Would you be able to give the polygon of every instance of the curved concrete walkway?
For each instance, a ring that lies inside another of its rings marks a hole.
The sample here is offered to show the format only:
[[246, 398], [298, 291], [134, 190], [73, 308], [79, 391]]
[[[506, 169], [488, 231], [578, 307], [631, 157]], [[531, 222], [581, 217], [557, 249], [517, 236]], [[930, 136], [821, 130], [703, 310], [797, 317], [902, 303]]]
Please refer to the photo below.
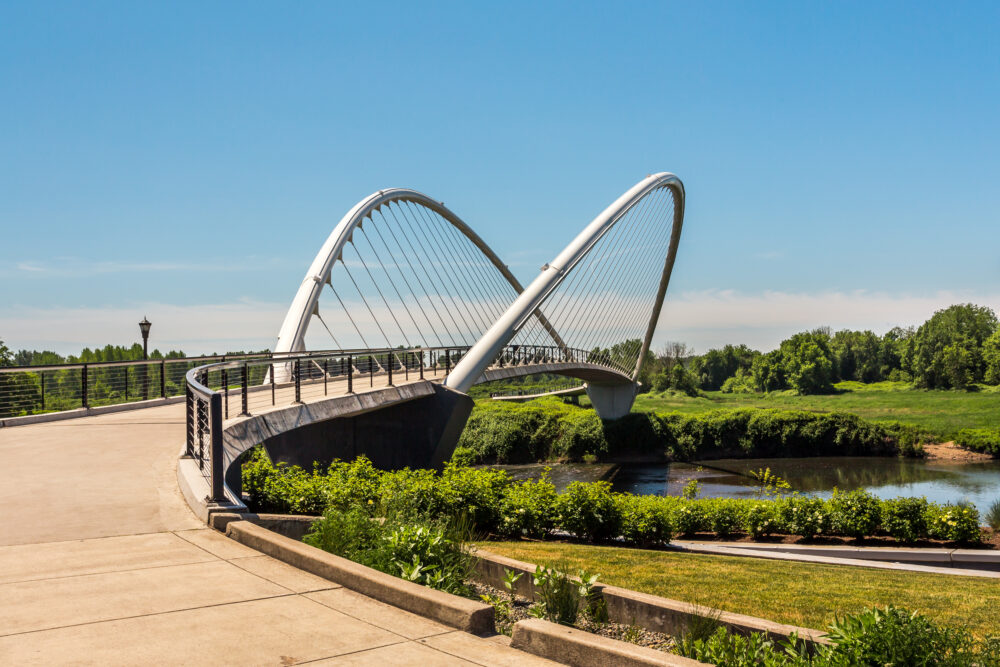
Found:
[[286, 665], [312, 661], [329, 664], [513, 665], [552, 664], [507, 647], [500, 640], [474, 637], [360, 595], [249, 549], [204, 526], [187, 507], [176, 486], [175, 465], [184, 434], [184, 405], [173, 405], [66, 421], [0, 428], [0, 580], [0, 664], [181, 664]]

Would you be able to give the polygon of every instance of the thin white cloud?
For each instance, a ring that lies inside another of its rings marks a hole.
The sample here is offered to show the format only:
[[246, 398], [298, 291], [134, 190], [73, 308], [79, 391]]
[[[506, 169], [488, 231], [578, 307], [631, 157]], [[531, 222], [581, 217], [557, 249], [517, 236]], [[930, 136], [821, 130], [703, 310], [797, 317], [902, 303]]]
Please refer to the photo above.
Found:
[[[796, 332], [821, 327], [870, 329], [880, 334], [895, 326], [919, 325], [937, 310], [956, 303], [970, 302], [1000, 310], [1000, 293], [939, 291], [929, 294], [893, 294], [867, 291], [807, 293], [770, 291], [752, 294], [729, 290], [708, 290], [668, 294], [654, 340], [654, 348], [670, 340], [687, 342], [700, 352], [729, 343], [744, 343], [761, 350], [773, 349], [781, 340]], [[42, 308], [18, 306], [0, 311], [0, 336], [11, 348], [50, 349], [63, 353], [77, 353], [82, 347], [139, 341], [137, 322], [145, 315], [154, 323], [150, 343], [161, 350], [182, 349], [189, 354], [272, 347], [289, 304], [242, 298], [233, 303], [184, 305], [150, 302], [124, 307], [76, 308]], [[324, 319], [345, 346], [358, 346], [352, 323], [335, 302], [324, 298], [319, 305]], [[384, 344], [362, 304], [346, 302], [372, 346]], [[332, 342], [319, 324], [310, 325], [309, 338], [313, 347], [333, 347]], [[391, 337], [396, 331], [386, 308], [373, 303], [372, 308]], [[403, 307], [390, 304], [401, 324], [408, 329]], [[435, 302], [421, 300], [429, 314], [436, 311]]]
[[1000, 292], [940, 291], [928, 294], [895, 294], [865, 291], [806, 293], [771, 291], [754, 294], [747, 294], [732, 290], [706, 290], [674, 294], [668, 293], [654, 339], [660, 343], [669, 340], [687, 341], [700, 351], [730, 343], [744, 343], [763, 350], [773, 349], [785, 338], [794, 333], [827, 325], [835, 329], [869, 329], [882, 334], [895, 326], [912, 326], [921, 324], [936, 311], [954, 304], [970, 302], [1000, 310]]
[[187, 272], [198, 273], [239, 272], [258, 271], [263, 263], [273, 266], [280, 264], [283, 260], [271, 258], [266, 259], [250, 257], [237, 261], [208, 261], [196, 263], [165, 261], [126, 262], [113, 260], [94, 261], [68, 257], [48, 261], [32, 260], [19, 261], [13, 264], [0, 262], [0, 276], [13, 276], [29, 274], [39, 277], [73, 277], [77, 278], [101, 275], [125, 273], [135, 274], [140, 273]]

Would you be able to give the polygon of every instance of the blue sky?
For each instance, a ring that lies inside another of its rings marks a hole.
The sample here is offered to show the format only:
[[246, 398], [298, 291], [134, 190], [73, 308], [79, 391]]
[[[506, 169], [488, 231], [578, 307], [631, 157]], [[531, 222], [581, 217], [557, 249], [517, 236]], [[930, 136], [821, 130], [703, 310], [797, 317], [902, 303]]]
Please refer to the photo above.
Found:
[[993, 3], [254, 3], [0, 3], [0, 337], [11, 346], [74, 351], [85, 345], [132, 341], [139, 318], [149, 315], [157, 345], [195, 352], [270, 345], [307, 266], [336, 221], [358, 200], [380, 187], [410, 186], [442, 200], [476, 229], [526, 282], [598, 212], [647, 173], [668, 170], [683, 178], [689, 195], [685, 231], [657, 340], [684, 340], [700, 351], [727, 342], [748, 342], [765, 349], [797, 330], [816, 326], [885, 328], [922, 322], [936, 308], [968, 299], [1000, 310], [1000, 45], [1000, 5]]

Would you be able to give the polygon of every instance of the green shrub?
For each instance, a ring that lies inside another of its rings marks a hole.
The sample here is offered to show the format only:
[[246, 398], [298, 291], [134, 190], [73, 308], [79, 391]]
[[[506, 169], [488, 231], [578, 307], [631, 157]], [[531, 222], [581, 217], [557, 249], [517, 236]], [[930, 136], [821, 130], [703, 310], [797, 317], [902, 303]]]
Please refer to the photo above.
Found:
[[511, 463], [559, 459], [580, 460], [586, 455], [601, 456], [608, 452], [660, 452], [674, 460], [688, 460], [713, 455], [752, 457], [841, 455], [890, 455], [905, 452], [915, 456], [921, 453], [912, 429], [892, 428], [866, 421], [852, 414], [842, 413], [819, 414], [801, 411], [764, 409], [716, 410], [697, 415], [683, 415], [676, 413], [632, 413], [618, 420], [602, 422], [591, 409], [567, 405], [552, 398], [521, 404], [484, 401], [477, 402], [459, 442], [461, 462]]
[[780, 518], [777, 505], [770, 501], [744, 501], [744, 510], [742, 516], [742, 527], [743, 531], [754, 538], [765, 537], [773, 533], [778, 533], [784, 530], [783, 523]]
[[598, 540], [607, 539], [618, 535], [621, 525], [621, 516], [609, 483], [604, 481], [590, 483], [572, 482], [559, 497], [557, 503], [558, 521], [562, 529], [582, 539]]
[[467, 547], [466, 542], [469, 537], [468, 525], [461, 520], [443, 521], [395, 517], [388, 517], [382, 520], [372, 518], [362, 508], [352, 508], [345, 511], [330, 508], [302, 540], [311, 545], [367, 566], [411, 581], [456, 594], [467, 594], [466, 581], [474, 568], [476, 560]]
[[668, 504], [669, 520], [676, 533], [688, 536], [698, 532], [705, 532], [709, 530], [708, 516], [704, 504], [700, 501], [696, 501], [685, 499], [670, 499], [674, 501]]
[[961, 429], [955, 439], [956, 444], [972, 450], [989, 454], [996, 456], [1000, 456], [1000, 429], [983, 428]]
[[830, 532], [831, 523], [828, 509], [826, 503], [818, 498], [794, 495], [783, 499], [775, 501], [779, 509], [781, 520], [790, 532], [808, 539], [820, 534], [826, 534]]
[[708, 524], [709, 529], [714, 532], [720, 537], [725, 538], [739, 531], [742, 525], [742, 510], [743, 504], [740, 500], [729, 498], [722, 498], [705, 501]]
[[374, 511], [379, 495], [380, 471], [376, 469], [369, 459], [363, 455], [348, 463], [336, 460], [326, 471], [325, 487], [327, 507], [345, 508], [359, 506]]
[[896, 498], [882, 502], [882, 526], [889, 535], [898, 540], [906, 542], [912, 542], [927, 536], [927, 517], [928, 503], [924, 497], [917, 498]]
[[760, 633], [752, 633], [747, 636], [733, 633], [724, 627], [719, 627], [706, 638], [694, 638], [685, 633], [680, 639], [675, 649], [678, 654], [707, 664], [729, 667], [783, 667], [787, 665], [811, 665], [804, 642], [793, 639], [787, 649]]
[[510, 481], [508, 474], [504, 471], [495, 469], [481, 470], [448, 465], [441, 475], [437, 484], [441, 508], [437, 510], [448, 517], [465, 513], [479, 532], [498, 532], [501, 521], [501, 503]]
[[642, 546], [646, 546], [670, 542], [672, 529], [668, 509], [662, 498], [657, 496], [637, 496], [629, 494], [617, 494], [616, 498], [621, 516], [621, 534], [625, 539]]
[[528, 481], [512, 484], [507, 487], [500, 505], [501, 522], [498, 528], [500, 534], [508, 536], [524, 536], [536, 538], [544, 537], [555, 527], [557, 494], [554, 485], [549, 482], [547, 470], [538, 481]]
[[874, 535], [881, 522], [881, 503], [876, 497], [864, 490], [856, 490], [848, 492], [843, 492], [835, 489], [832, 498], [828, 501], [832, 528], [838, 534], [855, 538], [860, 538]]
[[929, 504], [926, 516], [929, 536], [933, 538], [963, 543], [973, 543], [981, 541], [978, 510], [970, 503], [946, 504], [945, 505]]
[[992, 529], [994, 533], [1000, 532], [1000, 499], [994, 501], [986, 512], [984, 519], [987, 525]]
[[890, 606], [883, 609], [870, 609], [855, 615], [849, 615], [831, 625], [827, 636], [832, 645], [819, 648], [818, 655], [821, 664], [870, 666], [901, 665], [977, 665], [975, 643], [966, 631], [939, 627], [920, 614], [900, 608]]

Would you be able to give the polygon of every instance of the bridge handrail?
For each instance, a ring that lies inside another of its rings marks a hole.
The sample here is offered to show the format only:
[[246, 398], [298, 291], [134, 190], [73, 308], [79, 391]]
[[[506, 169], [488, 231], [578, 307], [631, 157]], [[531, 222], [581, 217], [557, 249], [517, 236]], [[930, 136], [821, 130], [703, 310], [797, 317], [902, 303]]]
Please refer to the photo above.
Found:
[[[442, 380], [451, 372], [453, 365], [470, 349], [469, 346], [381, 348], [284, 353], [249, 359], [234, 359], [198, 366], [185, 373], [186, 427], [185, 456], [195, 459], [211, 489], [210, 502], [225, 502], [223, 434], [230, 411], [230, 396], [234, 393], [240, 397], [240, 417], [251, 417], [249, 399], [252, 394], [269, 391], [270, 407], [278, 407], [277, 390], [293, 390], [294, 400], [289, 404], [301, 404], [303, 388], [310, 385], [327, 397], [330, 379], [346, 379], [346, 394], [354, 394], [354, 380], [368, 377], [373, 387], [375, 376], [387, 376], [388, 386], [394, 386], [393, 375], [409, 378], [410, 371], [425, 379], [425, 370]], [[603, 366], [589, 351], [555, 346], [514, 345], [505, 348], [498, 358], [498, 367], [556, 363], [587, 363]], [[292, 366], [288, 371], [289, 382], [276, 381], [275, 365]], [[250, 382], [252, 366], [266, 366], [267, 370], [257, 376], [263, 383]], [[367, 360], [367, 372], [355, 371], [356, 360]], [[235, 371], [239, 386], [233, 389], [229, 371]], [[339, 372], [331, 375], [329, 363], [332, 359], [340, 364], [332, 370]], [[216, 374], [217, 383], [210, 382], [210, 374]], [[430, 359], [425, 367], [425, 356]]]

